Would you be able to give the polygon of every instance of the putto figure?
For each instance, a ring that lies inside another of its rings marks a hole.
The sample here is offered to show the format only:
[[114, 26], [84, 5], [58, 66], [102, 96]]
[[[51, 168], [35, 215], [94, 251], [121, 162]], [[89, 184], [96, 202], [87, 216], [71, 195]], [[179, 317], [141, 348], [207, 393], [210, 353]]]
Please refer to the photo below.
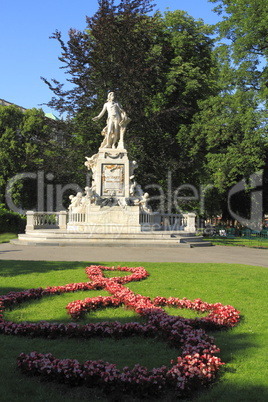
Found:
[[127, 124], [131, 121], [128, 117], [126, 113], [119, 102], [115, 100], [115, 95], [113, 91], [108, 93], [107, 101], [104, 105], [102, 110], [100, 114], [91, 120], [96, 121], [98, 120], [107, 112], [108, 115], [106, 127], [103, 129], [102, 134], [105, 137], [101, 145], [101, 148], [115, 148], [117, 142], [119, 139], [118, 148], [124, 149], [124, 132], [125, 134]]

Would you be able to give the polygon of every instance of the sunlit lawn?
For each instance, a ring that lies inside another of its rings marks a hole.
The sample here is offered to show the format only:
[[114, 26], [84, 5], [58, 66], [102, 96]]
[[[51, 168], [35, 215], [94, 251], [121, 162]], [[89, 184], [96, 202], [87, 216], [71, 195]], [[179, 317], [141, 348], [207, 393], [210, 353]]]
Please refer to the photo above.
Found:
[[[268, 324], [267, 288], [268, 282], [268, 268], [229, 264], [149, 263], [136, 262], [130, 266], [143, 265], [151, 275], [142, 282], [133, 282], [126, 285], [133, 291], [149, 297], [163, 296], [185, 297], [192, 300], [198, 298], [211, 303], [219, 302], [232, 305], [242, 312], [242, 322], [233, 330], [210, 333], [215, 337], [215, 344], [221, 348], [220, 358], [227, 364], [222, 370], [217, 382], [209, 389], [205, 390], [194, 396], [191, 400], [200, 402], [211, 401], [268, 401]], [[128, 338], [120, 340], [102, 339], [83, 340], [79, 339], [53, 339], [29, 338], [0, 335], [0, 401], [68, 401], [112, 401], [99, 390], [84, 388], [71, 388], [61, 385], [43, 382], [38, 379], [24, 376], [16, 368], [16, 359], [21, 352], [37, 351], [43, 353], [52, 352], [55, 357], [64, 358], [76, 358], [82, 361], [89, 359], [100, 359], [116, 363], [119, 368], [140, 363], [151, 368], [169, 364], [170, 360], [178, 356], [178, 351], [170, 348], [163, 342], [138, 337]], [[36, 287], [44, 287], [88, 280], [83, 269], [91, 263], [67, 262], [5, 261], [0, 262], [0, 294]], [[46, 297], [41, 300], [21, 305], [21, 307], [6, 313], [5, 318], [16, 321], [29, 321], [48, 320], [54, 322], [68, 322], [65, 307], [69, 301], [107, 293], [103, 291], [90, 291]], [[87, 316], [86, 322], [106, 320], [135, 321], [139, 319], [133, 312], [120, 308], [101, 310]], [[158, 401], [171, 401], [175, 400], [172, 394], [157, 397]], [[122, 401], [139, 401], [123, 395]], [[122, 263], [105, 263], [105, 265], [129, 265]], [[174, 314], [174, 310], [169, 310], [169, 314]]]
[[13, 233], [0, 233], [0, 243], [7, 243], [11, 240], [17, 237], [17, 234]]
[[268, 248], [268, 239], [266, 238], [261, 238], [255, 237], [257, 238], [251, 237], [252, 238], [240, 237], [229, 238], [227, 237], [205, 237], [205, 239], [211, 241], [213, 245], [230, 246], [250, 247], [257, 248]]

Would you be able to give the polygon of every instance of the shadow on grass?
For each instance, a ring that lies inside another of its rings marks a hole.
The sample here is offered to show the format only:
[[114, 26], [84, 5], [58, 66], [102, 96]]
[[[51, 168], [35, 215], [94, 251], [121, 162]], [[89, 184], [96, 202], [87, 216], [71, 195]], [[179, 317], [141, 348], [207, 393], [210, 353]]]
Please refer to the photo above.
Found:
[[[47, 273], [51, 271], [60, 271], [68, 269], [79, 269], [84, 268], [90, 265], [100, 265], [100, 262], [85, 262], [75, 261], [71, 262], [67, 261], [62, 262], [56, 261], [55, 262], [51, 261], [32, 261], [10, 260], [0, 260], [0, 276], [15, 276], [24, 274], [35, 273]], [[85, 274], [85, 281], [87, 281], [87, 277]]]
[[[230, 401], [235, 402], [266, 402], [268, 399], [268, 387], [255, 385], [244, 384], [240, 386], [239, 384], [233, 385], [235, 384], [230, 385], [230, 383], [227, 388], [216, 382], [212, 387], [199, 393], [199, 396], [193, 395], [192, 399], [187, 399], [187, 402], [191, 401], [196, 402], [215, 402], [213, 401], [222, 402]], [[175, 399], [160, 399], [160, 401], [165, 402], [175, 402]], [[186, 402], [186, 400], [179, 400], [182, 402]]]
[[[234, 359], [239, 358], [240, 355], [245, 355], [245, 353], [251, 349], [254, 349], [259, 346], [253, 341], [254, 335], [245, 332], [239, 333], [233, 333], [232, 330], [223, 331], [216, 332], [216, 330], [212, 333], [208, 331], [207, 333], [213, 336], [215, 340], [216, 345], [220, 348], [220, 357], [226, 364], [231, 363]], [[229, 371], [228, 365], [225, 370]]]
[[[172, 391], [162, 394], [155, 398], [135, 398], [130, 395], [118, 394], [110, 394], [106, 396], [99, 390], [94, 388], [78, 387], [71, 388], [62, 384], [41, 382], [35, 383], [35, 379], [25, 377], [19, 373], [14, 380], [21, 381], [26, 380], [33, 388], [32, 400], [36, 400], [43, 402], [53, 400], [45, 397], [45, 390], [49, 387], [55, 393], [60, 393], [59, 400], [63, 401], [65, 396], [65, 402], [78, 400], [83, 401], [114, 401], [118, 402], [145, 401], [151, 401], [174, 402], [178, 400]], [[186, 399], [178, 399], [181, 401], [210, 402], [214, 401], [221, 402], [231, 401], [240, 402], [263, 402], [268, 400], [268, 387], [250, 384], [250, 378], [247, 384], [229, 383], [224, 381], [225, 373], [233, 373], [235, 378], [235, 370], [228, 366], [228, 362], [221, 353], [220, 356], [227, 365], [222, 369], [219, 379], [210, 388], [200, 391], [194, 392], [192, 396]], [[27, 352], [35, 348], [42, 352], [51, 351], [57, 357], [64, 356], [64, 349], [58, 350], [58, 344], [57, 340], [48, 340], [47, 346], [39, 339], [30, 339], [28, 343], [24, 337], [17, 337], [17, 344], [12, 356], [13, 362], [22, 350]], [[233, 352], [234, 358], [238, 352], [246, 353], [243, 348], [252, 347], [251, 342], [246, 337], [234, 336], [229, 333], [233, 339], [230, 345], [238, 348]], [[94, 357], [94, 359], [101, 358], [113, 362], [112, 354], [106, 355], [106, 347], [110, 354], [117, 351], [110, 352], [111, 347], [117, 347], [107, 341], [100, 340], [100, 357]], [[58, 341], [62, 348], [65, 345], [66, 350], [72, 346], [72, 342], [76, 342], [75, 347], [79, 349], [80, 353], [89, 349], [89, 358], [91, 353], [90, 349], [87, 345], [87, 340], [82, 340], [81, 345], [77, 347], [77, 341], [70, 339], [65, 343], [63, 337]], [[124, 358], [124, 353], [128, 353], [128, 346], [119, 341], [118, 346], [122, 351], [120, 349], [121, 358]], [[14, 337], [4, 337], [10, 348], [13, 345]], [[35, 386], [38, 386], [40, 393], [39, 398], [35, 392]], [[14, 400], [27, 401], [26, 397]], [[6, 389], [6, 385], [3, 382], [3, 393]], [[95, 348], [91, 340], [90, 346]], [[42, 348], [39, 350], [39, 341]], [[135, 339], [130, 341], [136, 343]], [[161, 343], [157, 346], [161, 348]], [[142, 351], [137, 349], [137, 353]], [[174, 357], [172, 351], [172, 359]], [[227, 336], [228, 332], [224, 334]]]
[[[10, 287], [0, 287], [0, 296], [5, 295], [11, 292], [18, 292], [26, 290], [24, 288], [12, 287], [8, 286]], [[1, 278], [1, 274], [0, 276]]]

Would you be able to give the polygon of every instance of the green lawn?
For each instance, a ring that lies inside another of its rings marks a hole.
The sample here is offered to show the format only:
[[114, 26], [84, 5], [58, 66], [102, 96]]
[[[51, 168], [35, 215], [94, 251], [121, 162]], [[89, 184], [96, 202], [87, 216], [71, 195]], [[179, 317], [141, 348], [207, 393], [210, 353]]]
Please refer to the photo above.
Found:
[[[240, 310], [242, 317], [241, 323], [232, 330], [209, 333], [215, 337], [215, 344], [221, 348], [220, 358], [226, 363], [216, 383], [209, 389], [203, 391], [193, 397], [192, 401], [200, 402], [209, 401], [244, 401], [268, 401], [268, 342], [268, 308], [267, 297], [268, 269], [264, 268], [235, 264], [146, 263], [137, 262], [130, 266], [144, 266], [150, 274], [149, 278], [140, 282], [133, 282], [126, 285], [133, 291], [149, 297], [164, 296], [185, 297], [192, 300], [198, 298], [211, 303], [218, 302], [231, 305]], [[38, 379], [24, 376], [16, 368], [16, 359], [21, 352], [37, 351], [43, 353], [51, 352], [56, 358], [76, 358], [82, 361], [89, 359], [101, 359], [116, 363], [120, 368], [140, 363], [151, 368], [167, 364], [178, 355], [178, 351], [168, 347], [165, 343], [140, 337], [127, 338], [122, 340], [100, 339], [83, 340], [79, 339], [53, 339], [29, 338], [0, 335], [0, 389], [1, 401], [35, 401], [46, 402], [55, 400], [68, 402], [81, 401], [112, 401], [99, 390], [83, 388], [71, 388], [56, 384], [43, 382]], [[83, 269], [91, 263], [67, 262], [6, 261], [2, 260], [0, 264], [0, 294], [32, 288], [59, 285], [88, 280]], [[44, 320], [65, 322], [69, 320], [66, 314], [65, 306], [70, 301], [107, 293], [103, 291], [89, 291], [48, 297], [34, 302], [22, 304], [20, 308], [7, 312], [5, 318], [16, 321], [33, 321]], [[86, 321], [117, 320], [124, 322], [140, 319], [133, 312], [120, 308], [101, 310], [87, 316]], [[173, 394], [157, 397], [158, 401], [173, 402]], [[130, 264], [113, 262], [105, 265], [128, 265]], [[121, 401], [139, 401], [125, 396]], [[181, 310], [180, 315], [186, 315]]]
[[7, 243], [12, 239], [17, 238], [17, 234], [13, 233], [0, 233], [0, 243]]
[[227, 237], [205, 237], [205, 240], [211, 241], [213, 245], [230, 246], [250, 247], [257, 248], [268, 248], [268, 239], [266, 238], [250, 237], [252, 238], [240, 237], [229, 238]]

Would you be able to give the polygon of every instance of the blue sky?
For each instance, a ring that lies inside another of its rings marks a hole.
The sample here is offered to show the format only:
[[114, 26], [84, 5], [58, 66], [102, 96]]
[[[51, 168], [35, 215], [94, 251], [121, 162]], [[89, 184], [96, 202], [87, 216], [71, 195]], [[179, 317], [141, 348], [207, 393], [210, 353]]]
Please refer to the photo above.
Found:
[[[60, 49], [58, 42], [49, 38], [55, 30], [61, 31], [66, 41], [68, 37], [68, 31], [71, 27], [82, 31], [86, 26], [86, 16], [93, 16], [98, 9], [98, 0], [47, 0], [43, 2], [35, 0], [2, 0], [0, 10], [0, 25], [1, 29], [0, 40], [0, 52], [1, 56], [0, 69], [0, 98], [26, 108], [42, 107], [45, 112], [54, 112], [46, 106], [40, 105], [49, 101], [53, 94], [39, 77], [43, 76], [48, 79], [55, 78], [61, 82], [65, 82], [66, 74], [59, 68], [61, 64], [58, 60]], [[205, 23], [213, 24], [219, 21], [219, 17], [212, 10], [215, 5], [205, 0], [155, 0], [155, 9], [163, 13], [168, 8], [172, 11], [179, 9], [183, 10], [196, 19], [202, 18]]]

